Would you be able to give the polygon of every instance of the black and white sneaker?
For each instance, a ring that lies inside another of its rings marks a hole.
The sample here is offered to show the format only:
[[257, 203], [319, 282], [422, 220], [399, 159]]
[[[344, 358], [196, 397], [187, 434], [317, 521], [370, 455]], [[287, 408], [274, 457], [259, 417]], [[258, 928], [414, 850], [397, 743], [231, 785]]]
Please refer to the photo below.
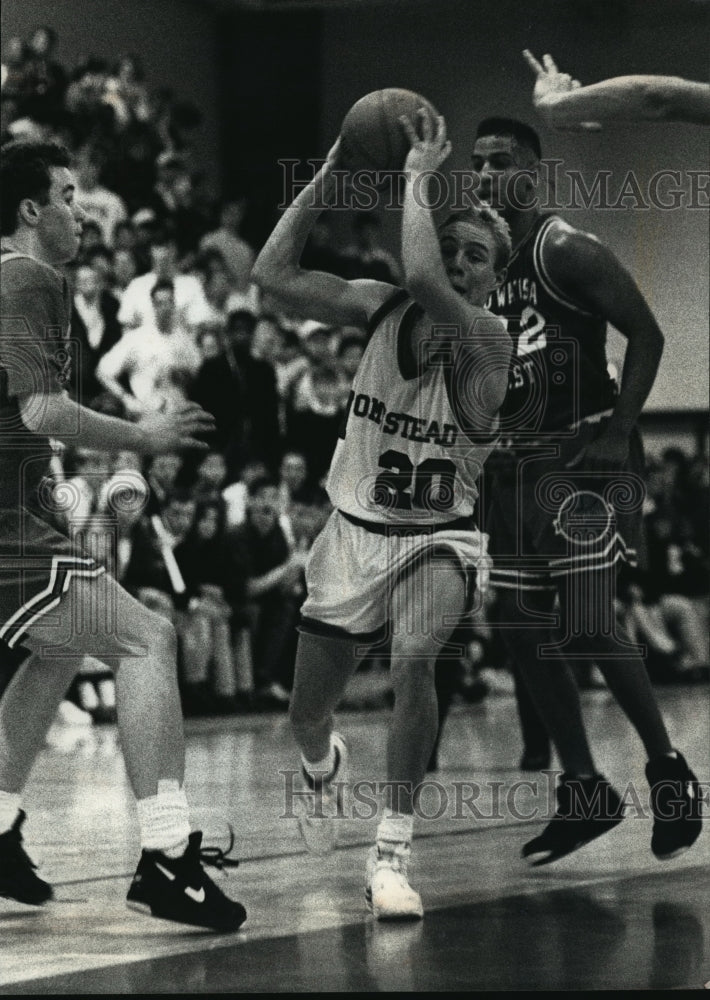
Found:
[[11, 828], [0, 836], [0, 896], [31, 905], [41, 905], [53, 897], [52, 887], [35, 874], [37, 867], [28, 856], [22, 845], [23, 839], [20, 830], [26, 818], [25, 811], [19, 810], [18, 815]]
[[248, 916], [242, 904], [228, 898], [204, 871], [203, 865], [212, 865], [219, 868], [238, 865], [238, 861], [226, 857], [233, 846], [233, 838], [226, 852], [216, 848], [201, 848], [202, 833], [197, 831], [190, 834], [188, 846], [183, 855], [173, 859], [158, 851], [143, 851], [127, 897], [127, 905], [160, 918], [203, 927], [222, 932], [232, 932], [238, 930]]
[[651, 847], [654, 855], [663, 860], [673, 858], [688, 850], [699, 836], [702, 826], [700, 786], [698, 780], [681, 753], [677, 751], [675, 757], [663, 756], [650, 760], [646, 766], [646, 775], [651, 787], [651, 803], [654, 819]]
[[557, 805], [553, 818], [541, 834], [525, 844], [521, 855], [533, 866], [539, 866], [553, 862], [575, 851], [594, 839], [606, 833], [623, 820], [623, 803], [609, 782], [600, 775], [584, 778], [563, 774], [556, 790]]

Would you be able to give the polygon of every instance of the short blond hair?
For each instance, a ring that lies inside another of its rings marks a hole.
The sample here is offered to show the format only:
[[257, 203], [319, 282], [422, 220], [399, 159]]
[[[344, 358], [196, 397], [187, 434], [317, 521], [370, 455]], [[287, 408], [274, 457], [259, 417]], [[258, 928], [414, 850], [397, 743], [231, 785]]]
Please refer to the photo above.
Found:
[[440, 237], [444, 230], [458, 222], [481, 225], [488, 229], [493, 234], [496, 250], [495, 270], [501, 270], [508, 265], [512, 251], [512, 242], [508, 224], [496, 210], [489, 206], [483, 204], [479, 206], [473, 205], [461, 210], [451, 213], [439, 227], [438, 232]]

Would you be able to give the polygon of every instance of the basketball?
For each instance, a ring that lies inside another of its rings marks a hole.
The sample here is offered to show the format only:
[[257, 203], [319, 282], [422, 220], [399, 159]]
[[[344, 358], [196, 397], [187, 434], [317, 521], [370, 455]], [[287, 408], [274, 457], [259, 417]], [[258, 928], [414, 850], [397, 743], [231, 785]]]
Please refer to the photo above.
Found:
[[341, 151], [344, 165], [351, 170], [360, 169], [386, 171], [397, 171], [403, 168], [410, 145], [399, 118], [404, 115], [417, 124], [417, 111], [424, 106], [435, 116], [439, 114], [429, 100], [407, 89], [389, 88], [372, 92], [359, 99], [346, 114], [341, 127]]

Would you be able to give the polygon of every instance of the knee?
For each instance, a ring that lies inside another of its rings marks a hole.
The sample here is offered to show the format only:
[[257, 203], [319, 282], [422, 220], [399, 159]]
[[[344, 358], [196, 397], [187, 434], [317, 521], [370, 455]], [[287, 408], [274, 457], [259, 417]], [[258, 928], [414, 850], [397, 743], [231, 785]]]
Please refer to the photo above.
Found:
[[435, 667], [437, 650], [428, 651], [423, 646], [422, 642], [414, 637], [394, 640], [392, 644], [390, 663], [390, 675], [391, 683], [395, 693], [409, 690], [418, 691], [425, 689], [435, 690]]

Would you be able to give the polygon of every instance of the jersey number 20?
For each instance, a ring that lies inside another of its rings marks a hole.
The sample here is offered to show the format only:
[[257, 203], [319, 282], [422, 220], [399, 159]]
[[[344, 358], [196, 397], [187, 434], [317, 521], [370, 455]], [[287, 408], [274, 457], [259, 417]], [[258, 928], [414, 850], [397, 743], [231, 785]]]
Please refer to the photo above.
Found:
[[388, 450], [380, 456], [379, 464], [385, 471], [378, 474], [375, 480], [373, 496], [374, 503], [389, 509], [406, 510], [418, 509], [439, 512], [451, 510], [457, 500], [455, 488], [456, 465], [448, 459], [428, 458], [415, 466], [406, 454], [393, 450]]

